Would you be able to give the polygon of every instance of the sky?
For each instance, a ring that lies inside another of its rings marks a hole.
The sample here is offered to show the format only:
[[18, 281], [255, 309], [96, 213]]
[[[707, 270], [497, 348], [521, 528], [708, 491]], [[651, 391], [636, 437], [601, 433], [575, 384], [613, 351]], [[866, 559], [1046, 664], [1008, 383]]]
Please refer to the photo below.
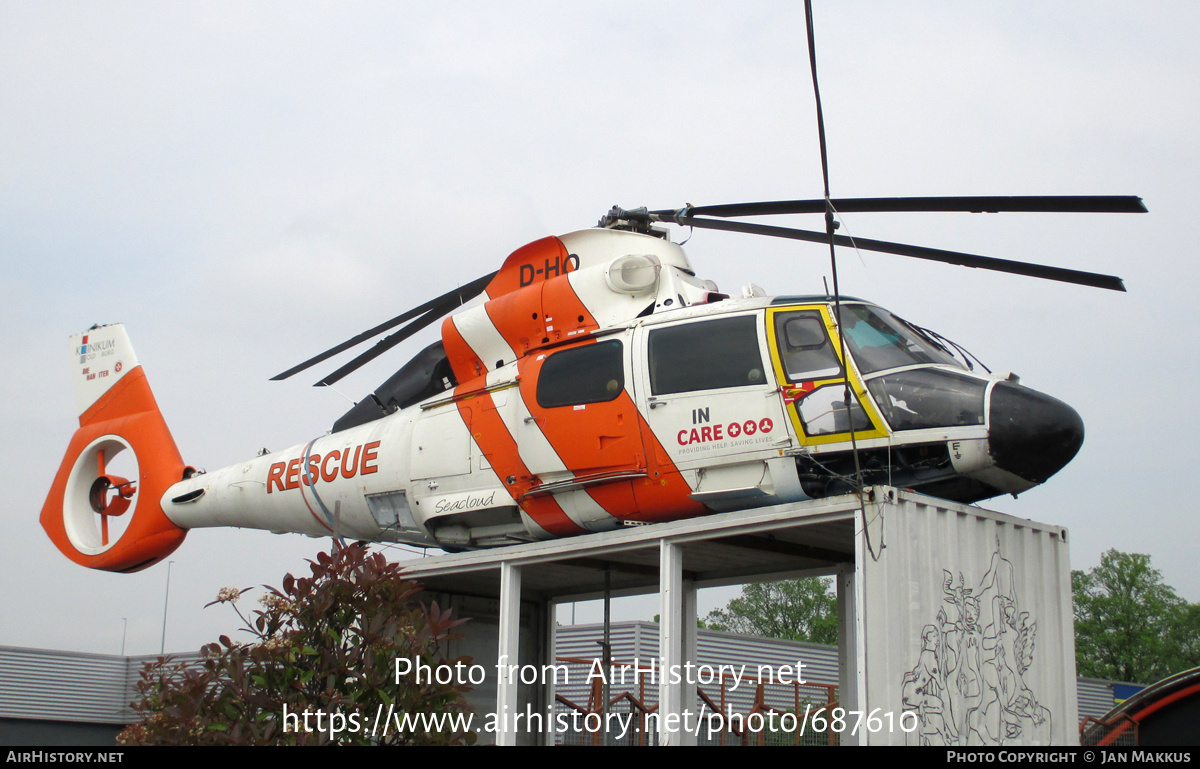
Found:
[[[68, 337], [96, 323], [124, 322], [186, 462], [209, 470], [308, 441], [433, 338], [418, 337], [329, 390], [310, 387], [317, 375], [270, 383], [268, 377], [387, 318], [497, 268], [507, 254], [528, 241], [591, 226], [611, 205], [656, 207], [820, 197], [822, 186], [802, 6], [799, 2], [417, 3], [220, 2], [184, 3], [0, 0], [0, 255], [9, 374], [0, 380], [1, 470], [9, 527], [0, 544], [0, 645], [136, 654], [193, 650], [239, 624], [227, 606], [204, 608], [221, 587], [278, 584], [327, 542], [241, 530], [195, 530], [171, 557], [169, 598], [165, 563], [131, 576], [89, 571], [60, 555], [39, 527], [38, 514], [77, 421], [69, 378]], [[1191, 2], [815, 2], [816, 42], [833, 196], [1130, 194], [1143, 196], [1149, 215], [935, 214], [845, 215], [842, 233], [1120, 275], [1127, 295], [843, 249], [838, 258], [842, 292], [871, 300], [968, 348], [989, 366], [1070, 403], [1082, 414], [1088, 434], [1077, 458], [1044, 486], [984, 507], [1069, 528], [1073, 568], [1092, 568], [1108, 548], [1147, 553], [1183, 598], [1200, 602], [1197, 503], [1189, 490], [1200, 438], [1200, 411], [1186, 384], [1197, 375], [1200, 271], [1193, 242], [1200, 98], [1199, 6]], [[775, 294], [821, 292], [829, 258], [822, 247], [697, 230], [685, 246], [698, 273], [735, 295], [748, 282]], [[625, 610], [649, 620], [653, 601]], [[820, 229], [819, 219], [776, 222]]]

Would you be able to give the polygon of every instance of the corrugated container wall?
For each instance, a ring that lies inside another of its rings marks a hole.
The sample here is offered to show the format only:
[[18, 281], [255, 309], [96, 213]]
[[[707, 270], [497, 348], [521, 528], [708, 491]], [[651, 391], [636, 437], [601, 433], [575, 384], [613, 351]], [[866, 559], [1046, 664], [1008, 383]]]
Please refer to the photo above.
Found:
[[857, 690], [868, 711], [910, 730], [884, 728], [868, 736], [868, 744], [1007, 745], [1069, 745], [1079, 743], [1069, 560], [1065, 530], [976, 508], [932, 506], [902, 495], [893, 505], [866, 507], [865, 536], [858, 537], [860, 644], [857, 651], [858, 669], [874, 672], [870, 678], [860, 677]]

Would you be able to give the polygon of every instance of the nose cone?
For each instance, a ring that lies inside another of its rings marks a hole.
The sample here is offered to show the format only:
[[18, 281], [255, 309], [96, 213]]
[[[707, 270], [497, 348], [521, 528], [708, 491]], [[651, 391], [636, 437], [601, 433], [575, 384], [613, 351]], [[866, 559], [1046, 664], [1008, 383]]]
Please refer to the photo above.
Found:
[[1075, 456], [1083, 442], [1084, 430], [1082, 419], [1074, 409], [1062, 401], [1028, 388], [1007, 382], [998, 382], [991, 394], [989, 438], [991, 454], [998, 466], [1032, 483], [1040, 484], [1064, 466]]

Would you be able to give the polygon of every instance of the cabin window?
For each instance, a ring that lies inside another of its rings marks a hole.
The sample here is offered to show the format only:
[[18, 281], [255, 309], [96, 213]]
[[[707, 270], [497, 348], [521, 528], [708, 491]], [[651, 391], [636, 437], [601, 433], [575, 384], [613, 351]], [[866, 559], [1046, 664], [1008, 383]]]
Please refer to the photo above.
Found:
[[650, 331], [648, 350], [652, 394], [657, 395], [765, 384], [765, 380], [755, 315], [688, 323]]
[[538, 404], [544, 408], [550, 408], [613, 401], [624, 391], [623, 344], [618, 340], [611, 340], [554, 353], [545, 359], [539, 373], [536, 394]]

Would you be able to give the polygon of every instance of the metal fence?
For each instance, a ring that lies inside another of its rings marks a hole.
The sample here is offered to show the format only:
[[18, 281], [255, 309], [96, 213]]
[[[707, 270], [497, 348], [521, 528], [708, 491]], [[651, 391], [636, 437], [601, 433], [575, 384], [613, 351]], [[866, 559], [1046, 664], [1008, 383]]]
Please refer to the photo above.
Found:
[[[704, 665], [694, 668], [698, 694], [683, 725], [695, 731], [699, 745], [837, 745], [838, 737], [833, 728], [832, 711], [837, 707], [837, 687], [829, 684], [788, 682], [782, 683], [766, 677], [737, 677]], [[566, 666], [566, 679], [578, 684], [556, 695], [556, 723], [569, 723], [571, 728], [558, 732], [556, 740], [561, 745], [618, 745], [641, 746], [657, 744], [659, 731], [658, 688], [660, 671], [654, 663], [614, 661], [607, 675], [600, 659], [558, 657], [557, 664]], [[578, 682], [587, 682], [581, 693]], [[605, 697], [606, 680], [608, 684], [607, 703]]]

